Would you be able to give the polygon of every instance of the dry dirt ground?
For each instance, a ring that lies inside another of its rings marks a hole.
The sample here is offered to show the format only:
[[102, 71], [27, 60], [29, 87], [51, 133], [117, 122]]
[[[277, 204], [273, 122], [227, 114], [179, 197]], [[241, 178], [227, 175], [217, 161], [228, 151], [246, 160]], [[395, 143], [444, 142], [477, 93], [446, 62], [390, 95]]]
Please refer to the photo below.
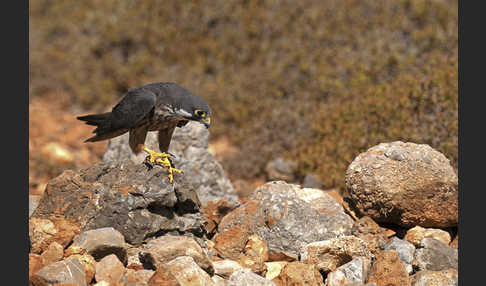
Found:
[[[93, 126], [86, 125], [76, 119], [76, 116], [89, 113], [90, 112], [73, 112], [67, 103], [54, 94], [48, 96], [31, 98], [29, 105], [29, 194], [38, 195], [42, 194], [48, 181], [68, 169], [75, 169], [87, 167], [93, 164], [102, 162], [102, 156], [107, 146], [107, 141], [91, 143], [82, 143], [92, 135]], [[231, 146], [226, 138], [220, 138], [209, 143], [209, 151], [221, 162], [224, 157], [239, 151]], [[259, 185], [263, 184], [265, 180], [259, 179], [248, 181], [232, 179], [234, 186], [241, 197], [245, 197]]]

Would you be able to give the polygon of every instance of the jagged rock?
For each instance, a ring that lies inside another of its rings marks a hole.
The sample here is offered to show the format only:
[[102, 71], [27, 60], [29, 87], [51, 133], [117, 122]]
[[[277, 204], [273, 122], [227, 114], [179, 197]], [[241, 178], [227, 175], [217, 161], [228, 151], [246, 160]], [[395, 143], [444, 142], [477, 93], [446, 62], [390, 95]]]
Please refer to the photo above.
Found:
[[29, 195], [29, 217], [31, 216], [34, 211], [37, 207], [42, 196], [38, 195]]
[[295, 261], [287, 264], [281, 271], [279, 275], [272, 280], [275, 284], [279, 286], [294, 285], [322, 286], [324, 285], [321, 275], [317, 269], [314, 264], [306, 264], [301, 262]]
[[46, 266], [52, 263], [60, 261], [63, 257], [64, 253], [64, 248], [60, 244], [55, 241], [49, 245], [49, 246], [41, 255], [42, 263], [45, 267]]
[[386, 230], [382, 228], [368, 216], [365, 216], [354, 222], [352, 229], [352, 234], [357, 237], [365, 241], [370, 251], [374, 254], [376, 254], [383, 249], [386, 243], [387, 239]]
[[229, 286], [276, 286], [275, 282], [266, 279], [250, 271], [242, 270], [233, 273], [230, 277], [227, 284]]
[[151, 265], [155, 268], [157, 268], [161, 265], [165, 264], [177, 257], [184, 256], [192, 257], [197, 265], [212, 275], [214, 272], [214, 268], [212, 263], [206, 253], [196, 241], [190, 237], [180, 236], [166, 235], [150, 241], [144, 246], [140, 254], [140, 259], [143, 264]]
[[55, 241], [64, 247], [68, 245], [76, 234], [80, 233], [80, 229], [74, 223], [63, 218], [54, 217], [50, 219], [31, 217], [29, 220], [29, 237], [31, 244], [31, 251], [35, 253], [39, 254], [46, 250], [51, 243]]
[[412, 262], [414, 257], [415, 249], [414, 245], [409, 242], [405, 240], [402, 240], [396, 237], [394, 237], [386, 244], [384, 250], [395, 250], [398, 254], [408, 273], [411, 274], [413, 271]]
[[148, 286], [181, 286], [181, 285], [177, 280], [174, 275], [170, 273], [170, 272], [166, 267], [162, 266], [160, 266], [154, 273], [148, 281]]
[[270, 161], [266, 164], [265, 171], [267, 176], [267, 180], [272, 181], [276, 181], [280, 180], [288, 182], [293, 182], [295, 179], [295, 163], [290, 162], [282, 158], [277, 158]]
[[449, 247], [456, 248], [457, 250], [458, 246], [458, 240], [459, 234], [458, 233], [449, 245], [451, 246]]
[[242, 266], [250, 269], [254, 272], [259, 274], [265, 271], [266, 269], [264, 262], [268, 261], [269, 258], [268, 253], [268, 248], [265, 242], [262, 238], [257, 235], [253, 234], [254, 235], [249, 236], [248, 241], [243, 251], [239, 256], [238, 261]]
[[349, 193], [349, 202], [361, 215], [368, 215], [376, 221], [394, 223], [406, 227], [418, 225], [425, 227], [450, 227], [457, 226], [458, 220], [458, 179], [449, 161], [444, 155], [425, 144], [404, 143], [398, 141], [389, 143], [383, 143], [373, 147], [357, 156], [349, 166], [346, 172], [346, 186]]
[[225, 199], [221, 199], [217, 201], [207, 202], [203, 207], [201, 211], [206, 215], [207, 219], [207, 223], [205, 227], [206, 231], [210, 237], [214, 235], [221, 220], [225, 215], [237, 207], [239, 204], [229, 201]]
[[96, 262], [94, 258], [91, 255], [87, 254], [79, 255], [81, 254], [76, 254], [69, 256], [68, 259], [72, 258], [76, 258], [81, 264], [83, 267], [85, 271], [86, 281], [89, 282], [93, 280], [96, 270]]
[[43, 267], [42, 260], [41, 256], [37, 254], [31, 253], [29, 253], [29, 280], [31, 280], [31, 277], [39, 270]]
[[334, 271], [328, 274], [326, 281], [326, 286], [333, 286], [348, 285], [356, 283], [356, 284], [360, 285], [364, 284], [368, 277], [368, 273], [371, 265], [371, 261], [367, 258], [363, 257], [357, 257], [349, 262], [339, 267]]
[[[226, 259], [218, 261], [213, 261], [213, 265], [215, 270], [214, 273], [227, 279], [233, 274], [231, 273], [244, 269], [244, 267], [237, 262], [232, 260]], [[250, 271], [250, 269], [247, 270]]]
[[[321, 203], [313, 204], [313, 198], [327, 198], [322, 190], [318, 197], [315, 189], [303, 189], [299, 186], [279, 181], [267, 183], [259, 187], [252, 193], [247, 202], [226, 215], [221, 221], [218, 227], [218, 233], [213, 239], [216, 243], [216, 249], [224, 253], [223, 248], [217, 245], [226, 245], [225, 249], [232, 249], [227, 258], [236, 260], [238, 253], [242, 251], [250, 235], [256, 234], [263, 238], [267, 244], [269, 251], [269, 261], [288, 260], [296, 260], [302, 247], [311, 242], [333, 238], [342, 235], [349, 234], [353, 223], [352, 219], [334, 204]], [[326, 210], [326, 204], [330, 209]]]
[[142, 269], [137, 271], [133, 269], [126, 269], [124, 276], [120, 279], [119, 284], [124, 285], [134, 285], [132, 286], [139, 285], [147, 285], [149, 280], [153, 276], [155, 271], [154, 270]]
[[415, 274], [411, 278], [411, 285], [414, 286], [458, 286], [458, 274], [457, 270], [453, 269], [447, 269], [449, 270], [436, 271], [426, 270], [420, 271]]
[[399, 257], [397, 252], [394, 250], [390, 250], [388, 251], [384, 251], [378, 254], [375, 261], [371, 267], [368, 282], [374, 282], [378, 285], [410, 286], [411, 285], [409, 276]]
[[181, 256], [172, 260], [165, 264], [167, 268], [170, 272], [182, 286], [187, 285], [198, 285], [205, 286], [207, 285], [214, 286], [214, 283], [208, 274], [198, 266], [192, 257], [188, 256]]
[[97, 261], [110, 254], [115, 254], [122, 263], [126, 263], [127, 259], [127, 252], [125, 248], [125, 243], [123, 235], [112, 227], [105, 227], [86, 231], [74, 237], [72, 245], [66, 250], [67, 255], [87, 253], [93, 256]]
[[36, 272], [31, 278], [31, 282], [32, 282], [34, 286], [38, 286], [53, 285], [57, 283], [77, 285], [82, 286], [86, 286], [87, 284], [86, 278], [83, 266], [82, 267], [81, 263], [75, 258], [68, 259], [56, 262], [44, 267]]
[[406, 240], [418, 247], [420, 243], [423, 238], [433, 238], [438, 240], [444, 243], [448, 244], [451, 242], [451, 238], [449, 233], [440, 229], [429, 228], [425, 228], [418, 226], [416, 226], [408, 230], [404, 238]]
[[335, 238], [329, 240], [314, 242], [307, 244], [303, 249], [300, 260], [306, 263], [315, 264], [318, 270], [323, 271], [327, 273], [333, 271], [338, 267], [349, 262], [354, 258], [359, 257], [364, 257], [371, 260], [372, 259], [372, 255], [364, 241], [354, 236], [345, 236], [341, 237]]
[[77, 172], [70, 170], [65, 171], [60, 175], [49, 182], [45, 193], [31, 219], [61, 217], [73, 222], [83, 231], [107, 227], [112, 227], [121, 233], [127, 242], [135, 246], [140, 245], [145, 239], [160, 233], [173, 231], [202, 235], [203, 229], [204, 215], [199, 212], [200, 204], [193, 187], [182, 177], [175, 177], [174, 184], [168, 183], [166, 169], [156, 166], [151, 169], [139, 164], [134, 164], [130, 161], [107, 164], [97, 164]]
[[282, 270], [289, 262], [285, 261], [275, 261], [273, 262], [266, 262], [265, 265], [267, 269], [265, 276], [266, 279], [271, 280], [278, 276]]
[[215, 286], [228, 286], [228, 284], [229, 282], [221, 277], [217, 275], [213, 275], [215, 276], [211, 277], [212, 281], [214, 282]]
[[111, 254], [104, 257], [98, 262], [97, 262], [95, 267], [96, 269], [95, 278], [98, 282], [102, 281], [106, 281], [110, 284], [117, 284], [122, 278], [126, 270], [123, 265], [115, 254]]
[[[169, 148], [169, 153], [176, 155], [173, 159], [174, 165], [185, 173], [182, 176], [191, 184], [195, 187], [200, 200], [203, 205], [211, 201], [215, 201], [221, 198], [225, 198], [230, 201], [237, 203], [238, 197], [230, 181], [226, 176], [222, 167], [208, 150], [208, 145], [209, 131], [201, 124], [194, 122], [189, 122], [185, 127], [175, 129], [173, 135]], [[103, 161], [107, 163], [120, 161], [124, 161], [128, 159], [137, 164], [141, 164], [147, 155], [143, 152], [136, 156], [131, 151], [128, 144], [128, 133], [112, 139], [108, 143], [107, 150], [103, 156]], [[157, 132], [148, 132], [145, 144], [149, 149], [158, 151]], [[177, 173], [174, 177], [181, 177]]]
[[414, 259], [413, 264], [419, 271], [424, 270], [431, 270], [435, 271], [446, 270], [452, 268], [458, 270], [458, 250], [438, 240], [431, 238], [423, 238], [420, 244], [420, 248], [416, 250]]

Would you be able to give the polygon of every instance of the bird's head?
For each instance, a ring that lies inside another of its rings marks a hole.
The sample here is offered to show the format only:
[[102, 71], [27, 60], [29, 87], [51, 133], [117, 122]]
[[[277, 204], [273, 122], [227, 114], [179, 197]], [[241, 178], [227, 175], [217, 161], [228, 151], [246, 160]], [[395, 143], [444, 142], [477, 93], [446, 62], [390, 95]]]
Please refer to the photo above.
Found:
[[185, 119], [199, 122], [207, 128], [209, 128], [211, 124], [211, 116], [212, 114], [211, 109], [207, 103], [200, 97], [191, 93], [187, 90], [184, 89], [180, 96], [177, 96], [177, 102], [175, 111], [177, 114]]

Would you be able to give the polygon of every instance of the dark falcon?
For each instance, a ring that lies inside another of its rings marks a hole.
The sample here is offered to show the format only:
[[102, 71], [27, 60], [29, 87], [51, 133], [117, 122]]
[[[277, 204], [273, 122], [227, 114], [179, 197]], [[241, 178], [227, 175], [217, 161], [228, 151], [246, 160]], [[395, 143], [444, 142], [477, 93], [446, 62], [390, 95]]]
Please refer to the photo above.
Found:
[[[152, 165], [158, 163], [166, 167], [169, 172], [169, 182], [173, 182], [173, 172], [181, 173], [181, 171], [175, 168], [170, 159], [171, 154], [167, 153], [173, 132], [176, 127], [182, 127], [187, 124], [189, 120], [200, 122], [209, 128], [211, 121], [211, 109], [203, 99], [175, 83], [151, 83], [129, 90], [118, 104], [110, 112], [76, 117], [87, 124], [98, 127], [92, 132], [97, 134], [84, 142], [94, 142], [113, 138], [129, 132], [129, 145], [134, 154], [139, 154], [142, 150], [148, 153], [147, 159]], [[143, 145], [148, 131], [158, 131], [158, 140], [160, 153], [150, 150]]]

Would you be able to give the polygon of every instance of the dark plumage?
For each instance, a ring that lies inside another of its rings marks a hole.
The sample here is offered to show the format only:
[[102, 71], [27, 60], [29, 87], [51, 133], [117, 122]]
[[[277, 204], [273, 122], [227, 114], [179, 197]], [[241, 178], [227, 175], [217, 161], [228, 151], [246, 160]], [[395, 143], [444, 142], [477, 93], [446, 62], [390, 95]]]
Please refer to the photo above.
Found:
[[110, 112], [99, 114], [95, 114], [77, 117], [77, 119], [84, 121], [86, 124], [96, 126], [96, 129], [92, 132], [96, 135], [88, 139], [84, 142], [94, 142], [109, 139], [123, 134], [129, 131], [129, 144], [133, 152], [137, 154], [144, 149], [144, 144], [146, 137], [148, 131], [158, 131], [158, 137], [159, 147], [161, 152], [167, 152], [173, 132], [176, 127], [182, 127], [190, 120], [197, 121], [209, 128], [210, 124], [211, 110], [207, 103], [201, 98], [175, 83], [152, 83], [129, 90], [119, 103]]

